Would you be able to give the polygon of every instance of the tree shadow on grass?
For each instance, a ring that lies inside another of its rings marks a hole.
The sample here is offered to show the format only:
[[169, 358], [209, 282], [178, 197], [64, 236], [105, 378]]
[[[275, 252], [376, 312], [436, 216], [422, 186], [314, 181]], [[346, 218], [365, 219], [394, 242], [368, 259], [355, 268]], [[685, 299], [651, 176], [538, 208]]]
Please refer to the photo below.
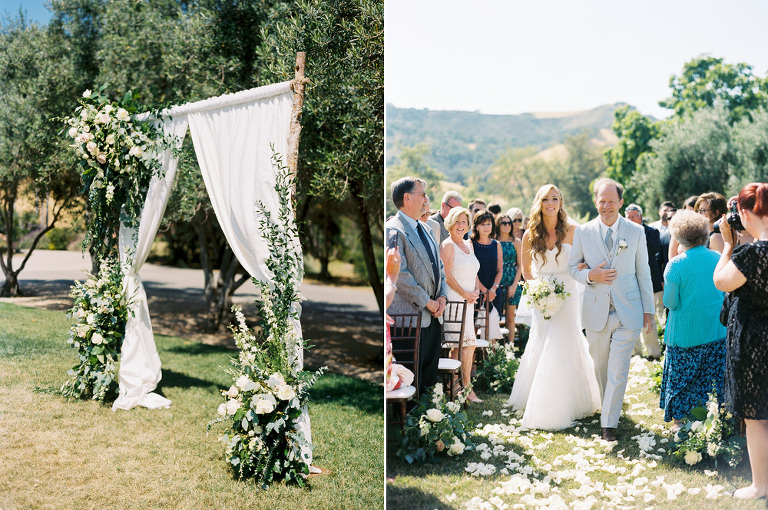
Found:
[[179, 372], [167, 368], [163, 368], [162, 373], [162, 379], [158, 385], [157, 392], [162, 394], [162, 389], [171, 387], [180, 388], [187, 388], [198, 387], [203, 388], [218, 387], [217, 381], [195, 377]]
[[332, 374], [327, 374], [320, 378], [310, 391], [310, 396], [315, 403], [333, 403], [357, 408], [361, 411], [373, 415], [381, 415], [383, 407], [383, 388], [378, 385], [344, 376]]
[[167, 352], [177, 354], [195, 356], [200, 356], [226, 354], [233, 356], [236, 351], [237, 350], [227, 346], [205, 344], [197, 342], [192, 342], [185, 345], [176, 346], [164, 349]]
[[441, 510], [450, 509], [451, 507], [443, 503], [435, 496], [412, 487], [401, 487], [393, 486], [392, 483], [387, 483], [386, 490], [387, 506], [391, 508], [406, 508], [414, 510], [423, 509], [431, 510], [436, 509]]

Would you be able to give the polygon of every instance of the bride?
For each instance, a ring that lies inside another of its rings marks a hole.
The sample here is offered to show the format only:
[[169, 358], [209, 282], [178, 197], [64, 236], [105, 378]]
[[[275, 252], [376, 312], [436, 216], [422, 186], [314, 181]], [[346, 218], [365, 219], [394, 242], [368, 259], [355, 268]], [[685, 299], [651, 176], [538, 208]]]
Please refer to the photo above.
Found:
[[574, 425], [576, 420], [595, 414], [600, 409], [601, 397], [586, 339], [582, 333], [577, 283], [570, 277], [567, 267], [576, 226], [568, 224], [568, 218], [563, 206], [562, 192], [555, 186], [549, 183], [537, 191], [531, 211], [528, 228], [523, 238], [522, 248], [523, 276], [528, 281], [541, 276], [554, 277], [562, 283], [570, 294], [557, 312], [549, 319], [545, 319], [539, 310], [534, 309], [529, 341], [521, 361], [507, 406], [524, 410], [522, 426], [529, 429], [560, 430]]

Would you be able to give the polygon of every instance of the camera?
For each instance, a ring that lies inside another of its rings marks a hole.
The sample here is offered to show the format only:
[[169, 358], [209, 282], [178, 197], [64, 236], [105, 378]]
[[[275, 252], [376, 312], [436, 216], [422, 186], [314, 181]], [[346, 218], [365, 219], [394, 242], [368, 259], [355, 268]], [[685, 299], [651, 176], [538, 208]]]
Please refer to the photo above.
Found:
[[731, 205], [730, 209], [730, 213], [725, 217], [728, 223], [732, 230], [737, 231], [744, 231], [745, 229], [743, 225], [737, 209], [737, 202], [734, 200]]
[[[737, 202], [733, 201], [725, 218], [729, 225], [732, 231], [737, 232], [744, 231], [745, 229], [741, 221], [741, 219], [738, 213]], [[713, 225], [715, 233], [720, 233], [720, 224], [722, 220], [718, 220]]]

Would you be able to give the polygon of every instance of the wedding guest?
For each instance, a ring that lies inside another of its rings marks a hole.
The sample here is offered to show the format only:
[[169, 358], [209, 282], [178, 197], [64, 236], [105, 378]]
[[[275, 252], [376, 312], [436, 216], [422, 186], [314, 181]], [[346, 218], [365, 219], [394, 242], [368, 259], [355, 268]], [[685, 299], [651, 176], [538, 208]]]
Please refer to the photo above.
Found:
[[723, 240], [721, 235], [719, 229], [715, 229], [715, 224], [722, 216], [728, 212], [726, 198], [719, 193], [713, 192], [709, 192], [701, 195], [694, 206], [694, 210], [705, 217], [708, 221], [709, 225], [709, 237], [706, 246], [710, 249], [715, 251], [721, 254], [723, 247]]
[[478, 211], [486, 209], [486, 202], [479, 198], [475, 198], [469, 203], [468, 208], [473, 218]]
[[733, 231], [727, 221], [721, 221], [720, 228], [724, 243], [724, 248], [714, 272], [714, 282], [717, 288], [725, 292], [730, 292], [734, 302], [728, 307], [727, 320], [727, 346], [724, 397], [728, 411], [745, 422], [747, 445], [752, 475], [752, 485], [734, 491], [731, 495], [737, 498], [754, 498], [765, 497], [768, 492], [768, 378], [765, 374], [768, 369], [768, 183], [750, 183], [743, 188], [735, 199], [742, 226], [756, 241], [735, 247]]
[[[384, 295], [385, 305], [385, 310], [389, 307], [394, 299], [396, 288], [396, 284], [400, 269], [399, 249], [396, 246], [392, 248], [388, 248], [385, 254], [385, 291]], [[394, 322], [389, 315], [385, 313], [385, 387], [389, 387], [389, 382], [392, 375], [392, 365], [393, 363], [390, 327], [394, 326]]]
[[515, 324], [515, 318], [516, 310], [521, 298], [522, 292], [521, 282], [522, 274], [522, 244], [520, 240], [513, 236], [512, 232], [515, 224], [519, 224], [521, 218], [515, 222], [508, 213], [498, 215], [496, 219], [497, 239], [501, 243], [503, 258], [503, 274], [500, 283], [500, 288], [506, 289], [506, 296], [502, 297], [501, 306], [506, 306], [505, 315], [505, 324], [508, 331], [513, 331]]
[[489, 324], [489, 341], [498, 339], [502, 337], [499, 322], [499, 312], [502, 301], [501, 295], [497, 293], [503, 273], [503, 256], [501, 244], [493, 238], [495, 228], [493, 215], [484, 209], [476, 213], [473, 219], [473, 230], [472, 237], [474, 252], [480, 263], [479, 273], [480, 289], [483, 293], [488, 291], [488, 298], [490, 302], [487, 319]]
[[[625, 209], [625, 215], [627, 219], [643, 227], [646, 237], [646, 243], [648, 255], [648, 264], [650, 269], [656, 315], [663, 315], [663, 274], [661, 270], [660, 252], [661, 248], [659, 232], [643, 222], [643, 210], [638, 204], [630, 204]], [[649, 332], [642, 330], [635, 347], [634, 353], [641, 355], [644, 345], [648, 352], [647, 360], [660, 360], [661, 354], [657, 330], [654, 326]]]
[[670, 217], [668, 216], [668, 212], [673, 209], [677, 210], [672, 201], [664, 201], [659, 207], [658, 216], [659, 214], [659, 220], [655, 222], [650, 223], [649, 226], [656, 229], [662, 234], [666, 232], [667, 230]]
[[494, 217], [501, 213], [502, 209], [501, 205], [494, 201], [489, 204], [488, 205], [486, 209], [494, 215]]
[[426, 211], [418, 220], [422, 222], [428, 227], [427, 231], [432, 237], [435, 241], [435, 242], [439, 247], [439, 243], [438, 241], [440, 233], [440, 226], [437, 221], [432, 219], [430, 215], [434, 212], [432, 211]]
[[437, 374], [441, 345], [441, 325], [438, 319], [443, 313], [447, 299], [445, 276], [437, 244], [419, 218], [428, 209], [429, 199], [425, 190], [426, 183], [421, 178], [405, 177], [394, 182], [391, 187], [392, 202], [398, 209], [397, 214], [385, 223], [385, 237], [389, 239], [394, 236], [400, 253], [400, 272], [395, 296], [387, 311], [390, 315], [401, 313], [421, 313], [422, 317], [419, 345], [419, 395], [437, 382]]
[[[464, 336], [461, 357], [461, 372], [463, 389], [471, 387], [471, 373], [476, 342], [476, 337], [474, 323], [474, 306], [479, 296], [479, 286], [478, 271], [481, 265], [474, 254], [473, 243], [464, 239], [464, 235], [469, 231], [469, 210], [461, 207], [456, 207], [451, 210], [445, 220], [445, 226], [450, 233], [450, 237], [441, 244], [440, 254], [445, 270], [447, 286], [447, 297], [449, 301], [466, 301]], [[482, 402], [472, 390], [467, 397], [468, 401], [477, 403]], [[455, 324], [443, 324], [447, 331], [458, 331], [459, 326]], [[458, 345], [450, 350], [450, 358], [458, 359]]]
[[449, 237], [449, 233], [444, 225], [444, 221], [449, 212], [452, 208], [462, 206], [463, 199], [460, 193], [456, 191], [448, 191], [442, 197], [440, 211], [429, 217], [436, 221], [440, 226], [440, 234], [437, 238], [439, 244], [441, 245], [443, 241]]
[[521, 209], [516, 207], [511, 207], [506, 213], [512, 220], [513, 225], [512, 232], [512, 236], [516, 238], [522, 242], [523, 232], [524, 234], [523, 225], [523, 213]]
[[681, 207], [685, 210], [689, 210], [693, 211], [695, 208], [695, 204], [698, 199], [698, 195], [692, 195], [684, 200], [683, 203], [683, 207]]
[[681, 419], [688, 415], [691, 409], [704, 404], [713, 387], [721, 399], [725, 362], [725, 327], [718, 321], [724, 294], [714, 286], [713, 275], [719, 258], [718, 254], [704, 247], [708, 234], [708, 223], [704, 217], [689, 211], [679, 211], [669, 224], [669, 230], [681, 247], [682, 253], [670, 261], [665, 272], [664, 303], [670, 310], [665, 329], [665, 341], [667, 348], [665, 357], [659, 406], [664, 410], [664, 421], [674, 420], [674, 429], [679, 429], [682, 424]]

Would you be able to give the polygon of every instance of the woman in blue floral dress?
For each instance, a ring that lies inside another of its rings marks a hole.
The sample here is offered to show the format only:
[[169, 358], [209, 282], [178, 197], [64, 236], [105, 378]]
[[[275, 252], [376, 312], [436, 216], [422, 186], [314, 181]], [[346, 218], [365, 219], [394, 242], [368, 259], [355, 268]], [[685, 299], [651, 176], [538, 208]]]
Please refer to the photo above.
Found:
[[506, 308], [505, 312], [506, 328], [510, 331], [514, 329], [516, 309], [522, 294], [522, 287], [520, 286], [522, 275], [521, 241], [512, 235], [514, 222], [522, 223], [522, 213], [519, 218], [512, 219], [509, 214], [505, 213], [496, 217], [497, 239], [501, 243], [503, 258], [503, 271], [500, 288], [506, 289]]

